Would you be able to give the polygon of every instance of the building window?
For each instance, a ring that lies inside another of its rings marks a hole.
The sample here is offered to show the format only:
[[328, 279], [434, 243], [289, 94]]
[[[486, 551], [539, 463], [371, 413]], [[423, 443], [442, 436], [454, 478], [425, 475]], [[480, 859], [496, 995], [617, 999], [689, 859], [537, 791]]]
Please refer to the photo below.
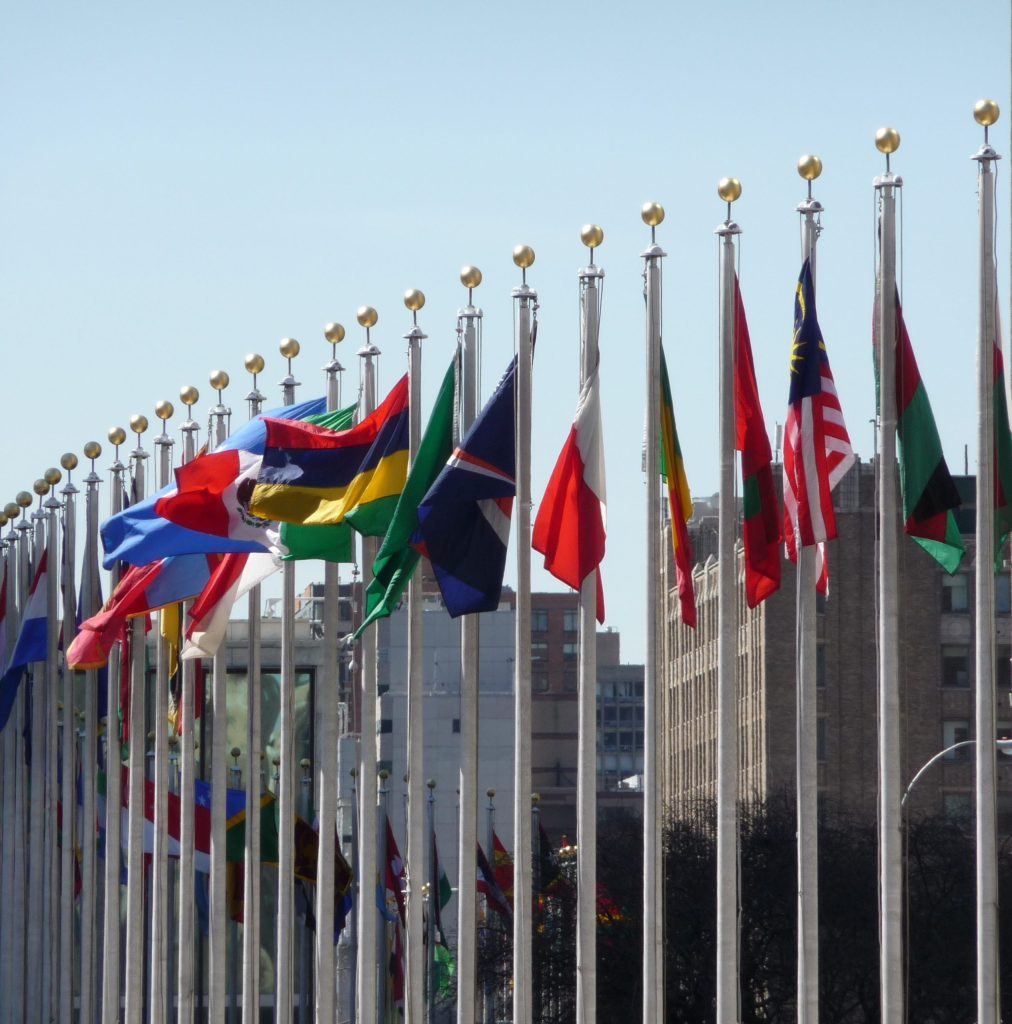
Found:
[[946, 817], [958, 821], [965, 821], [971, 817], [973, 809], [971, 794], [967, 793], [956, 793], [951, 792], [943, 794], [943, 809]]
[[1010, 650], [1008, 646], [997, 646], [996, 652], [995, 671], [996, 687], [1000, 690], [1009, 690], [1012, 686], [1012, 663], [1010, 663]]
[[578, 687], [577, 673], [573, 671], [565, 671], [563, 679], [563, 688], [565, 692], [575, 692]]
[[607, 705], [603, 708], [604, 720], [607, 723], [615, 723], [617, 719], [617, 708], [612, 705]]
[[[966, 741], [970, 734], [969, 720], [961, 720], [949, 719], [942, 722], [943, 735], [942, 739], [943, 749], [949, 748], [955, 744]], [[966, 760], [969, 756], [969, 748], [964, 747], [950, 752], [945, 756], [945, 761]]]
[[380, 734], [393, 734], [393, 724], [392, 719], [387, 718], [383, 718], [379, 720], [377, 732]]
[[942, 685], [948, 687], [967, 688], [969, 684], [969, 648], [965, 645], [942, 645]]
[[452, 721], [452, 732], [459, 735], [461, 727], [461, 722], [459, 718], [454, 718]]
[[547, 662], [548, 658], [548, 646], [547, 642], [533, 642], [531, 645], [531, 662]]
[[578, 657], [579, 647], [578, 643], [572, 642], [567, 642], [563, 644], [563, 661], [572, 662], [576, 661]]
[[549, 688], [549, 680], [547, 672], [536, 672], [532, 674], [532, 688], [533, 692], [540, 693], [547, 692]]
[[534, 609], [531, 613], [531, 628], [533, 633], [543, 633], [548, 631], [548, 613], [547, 609]]
[[821, 688], [826, 686], [826, 649], [824, 645], [820, 644], [816, 646], [816, 685]]
[[565, 632], [577, 632], [579, 629], [579, 613], [578, 609], [565, 609], [563, 613], [563, 627]]
[[817, 719], [817, 761], [821, 763], [826, 761], [827, 719], [823, 715]]
[[968, 575], [964, 573], [958, 573], [952, 576], [942, 576], [942, 612], [949, 612], [964, 613], [968, 611]]
[[995, 612], [998, 614], [1007, 614], [1012, 613], [1012, 594], [1010, 594], [1010, 576], [1003, 572], [996, 577], [995, 586]]

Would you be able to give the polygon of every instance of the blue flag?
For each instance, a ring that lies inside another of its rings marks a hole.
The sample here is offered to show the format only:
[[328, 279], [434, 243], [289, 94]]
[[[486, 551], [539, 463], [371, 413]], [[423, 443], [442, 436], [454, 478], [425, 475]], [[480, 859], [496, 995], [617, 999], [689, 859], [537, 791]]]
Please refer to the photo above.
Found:
[[48, 650], [47, 609], [48, 597], [47, 553], [43, 553], [33, 580], [23, 615], [16, 643], [6, 671], [0, 680], [0, 732], [6, 726], [17, 695], [23, 674], [29, 664], [46, 661]]
[[497, 609], [500, 599], [509, 537], [512, 503], [516, 493], [515, 468], [515, 392], [516, 360], [515, 356], [488, 402], [451, 456], [418, 507], [419, 526], [411, 543], [430, 560], [446, 606], [452, 617]]

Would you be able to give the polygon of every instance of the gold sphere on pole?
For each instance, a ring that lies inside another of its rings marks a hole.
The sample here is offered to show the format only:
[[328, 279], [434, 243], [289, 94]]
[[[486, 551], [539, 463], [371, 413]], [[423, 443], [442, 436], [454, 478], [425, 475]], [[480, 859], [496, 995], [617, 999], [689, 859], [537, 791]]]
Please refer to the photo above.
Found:
[[265, 362], [263, 357], [256, 353], [249, 353], [245, 358], [244, 363], [245, 369], [250, 373], [256, 375], [262, 373], [265, 366]]
[[522, 269], [528, 269], [535, 261], [535, 253], [532, 247], [525, 245], [517, 245], [513, 250], [512, 258], [516, 266]]
[[900, 134], [896, 129], [888, 127], [883, 127], [876, 132], [875, 139], [876, 148], [882, 153], [886, 155], [890, 155], [896, 152], [900, 146], [901, 138]]
[[378, 321], [378, 314], [375, 308], [367, 305], [363, 305], [357, 309], [356, 317], [359, 324], [367, 329], [375, 326]]
[[288, 337], [282, 339], [279, 345], [280, 354], [287, 359], [292, 359], [299, 355], [300, 349], [300, 344], [296, 339]]
[[587, 224], [582, 227], [580, 235], [582, 243], [589, 248], [594, 248], [598, 247], [603, 243], [604, 237], [603, 229], [599, 225], [593, 224]]
[[107, 433], [107, 437], [110, 443], [115, 446], [122, 445], [126, 439], [126, 433], [124, 428], [116, 426], [109, 429]]
[[209, 379], [210, 386], [215, 390], [220, 392], [229, 386], [230, 380], [229, 374], [223, 370], [215, 370], [211, 372]]
[[647, 226], [654, 228], [660, 225], [663, 221], [665, 217], [665, 212], [663, 207], [660, 203], [654, 202], [646, 202], [641, 209], [641, 218]]
[[465, 265], [460, 272], [460, 280], [462, 285], [469, 289], [477, 288], [482, 282], [482, 273], [478, 267], [471, 265]]
[[9, 521], [9, 517], [7, 516], [5, 512], [0, 512], [0, 528], [7, 525]]
[[31, 507], [33, 503], [33, 496], [27, 491], [20, 491], [16, 496], [16, 502], [19, 507], [23, 509]]
[[43, 496], [49, 492], [50, 486], [46, 480], [42, 478], [38, 478], [33, 485], [33, 489], [36, 495]]
[[413, 288], [407, 290], [404, 295], [403, 301], [405, 306], [409, 311], [416, 312], [420, 310], [424, 307], [426, 299], [424, 293], [419, 289]]
[[742, 187], [738, 179], [731, 177], [725, 177], [719, 181], [717, 190], [719, 198], [728, 203], [732, 203], [741, 197]]
[[135, 414], [130, 417], [130, 427], [133, 432], [139, 435], [144, 433], [148, 428], [148, 420], [143, 414]]
[[102, 448], [100, 444], [96, 441], [89, 441], [84, 445], [83, 452], [86, 458], [93, 460], [101, 456]]
[[77, 455], [71, 452], [67, 452], [62, 455], [60, 461], [61, 467], [69, 472], [77, 468], [78, 464], [78, 459]]
[[164, 422], [172, 417], [174, 410], [172, 403], [167, 400], [159, 400], [155, 406], [155, 412], [157, 417]]
[[797, 168], [798, 174], [805, 180], [810, 182], [815, 180], [821, 175], [823, 167], [821, 159], [818, 156], [810, 154], [805, 154], [800, 157], [798, 161]]
[[981, 99], [975, 104], [973, 114], [975, 121], [983, 127], [989, 127], [996, 123], [1000, 115], [1000, 110], [999, 106], [995, 101], [988, 99]]
[[[3, 510], [9, 521], [12, 521], [20, 515], [21, 506], [16, 502], [10, 502], [5, 505]], [[29, 495], [29, 504], [31, 499]]]
[[341, 343], [344, 339], [346, 335], [345, 329], [342, 324], [335, 322], [325, 324], [324, 332], [325, 338], [330, 344], [335, 345]]
[[179, 397], [181, 402], [189, 408], [196, 404], [199, 399], [199, 392], [197, 388], [191, 385], [180, 387]]
[[55, 467], [50, 467], [45, 472], [43, 476], [47, 484], [54, 486], [62, 480], [62, 474], [61, 470]]

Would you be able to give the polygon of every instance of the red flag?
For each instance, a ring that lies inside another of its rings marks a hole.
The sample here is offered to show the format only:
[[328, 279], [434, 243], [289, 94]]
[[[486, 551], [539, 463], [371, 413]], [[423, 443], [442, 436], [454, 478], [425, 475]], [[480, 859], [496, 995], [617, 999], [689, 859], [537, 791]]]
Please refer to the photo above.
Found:
[[397, 903], [401, 922], [405, 922], [405, 897], [404, 886], [406, 879], [405, 866], [398, 849], [388, 817], [386, 823], [386, 862], [384, 870], [385, 887], [394, 893]]

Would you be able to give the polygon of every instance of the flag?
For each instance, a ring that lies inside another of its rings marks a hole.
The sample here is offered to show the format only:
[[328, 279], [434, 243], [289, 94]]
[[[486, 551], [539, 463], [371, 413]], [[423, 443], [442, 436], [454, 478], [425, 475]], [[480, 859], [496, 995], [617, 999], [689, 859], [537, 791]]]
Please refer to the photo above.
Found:
[[538, 879], [540, 890], [543, 892], [551, 888], [562, 876], [558, 860], [549, 838], [539, 819], [538, 828], [539, 832], [538, 841]]
[[479, 843], [476, 851], [477, 865], [477, 891], [485, 895], [488, 906], [504, 917], [512, 919], [512, 909], [506, 894], [502, 892], [497, 882], [495, 873], [489, 863]]
[[392, 518], [373, 565], [374, 577], [366, 592], [365, 618], [355, 635], [359, 636], [377, 618], [389, 616], [396, 606], [421, 556], [410, 542], [418, 526], [418, 507], [452, 452], [457, 360], [456, 355], [444, 377], [431, 415]]
[[[207, 522], [220, 530], [222, 522], [234, 520], [242, 536], [235, 537], [208, 532], [194, 494], [187, 495], [178, 505], [170, 500], [178, 496], [178, 483], [172, 483], [146, 499], [113, 516], [103, 524], [100, 531], [105, 552], [104, 565], [109, 569], [118, 560], [137, 565], [144, 565], [172, 554], [219, 553], [268, 550], [271, 545], [265, 534], [271, 524], [245, 523], [251, 516], [242, 501], [248, 501], [247, 489], [253, 489], [247, 474], [254, 473], [254, 457], [262, 456], [266, 437], [265, 417], [261, 415], [245, 424], [208, 455], [200, 456], [187, 465], [222, 454], [238, 469], [240, 462], [246, 466], [245, 486], [239, 495], [237, 481], [228, 482], [214, 477], [214, 464], [191, 471], [191, 476], [208, 476], [221, 490], [216, 496], [210, 489], [205, 493], [206, 504], [220, 506], [216, 514], [209, 514]], [[268, 416], [297, 419], [323, 413], [325, 402], [320, 398], [272, 411]], [[157, 509], [164, 500], [163, 510], [171, 510], [175, 518], [184, 518], [197, 529], [166, 518]], [[225, 497], [232, 502], [230, 509], [224, 506]], [[222, 470], [220, 459], [216, 469]]]
[[448, 903], [452, 895], [452, 889], [448, 878], [439, 861], [435, 831], [431, 832], [431, 854], [430, 905], [434, 918], [435, 941], [439, 946], [448, 947], [442, 924], [442, 911]]
[[305, 525], [348, 522], [363, 535], [376, 536], [385, 532], [405, 482], [408, 458], [408, 391], [406, 374], [394, 387], [380, 406], [361, 423], [345, 431], [335, 431], [309, 424], [273, 419], [267, 420], [267, 443], [251, 501], [251, 509], [257, 515]]
[[[962, 502], [947, 467], [929, 400], [917, 365], [897, 294], [895, 307], [896, 321], [895, 391], [900, 478], [906, 532], [950, 574], [956, 572], [966, 552], [953, 512]], [[878, 387], [878, 339], [873, 332], [876, 381]]]
[[513, 907], [514, 869], [513, 860], [498, 835], [493, 830], [493, 868], [497, 886], [504, 895], [511, 908]]
[[397, 904], [401, 922], [405, 922], [405, 898], [406, 876], [405, 866], [395, 840], [388, 816], [385, 823], [386, 827], [386, 862], [384, 866], [384, 876], [385, 888], [394, 894]]
[[[226, 808], [226, 862], [233, 863], [243, 862], [245, 857], [246, 801], [245, 790], [229, 789], [227, 793]], [[260, 823], [260, 849], [261, 863], [267, 865], [277, 865], [279, 856], [276, 797], [271, 791], [261, 792], [259, 803]]]
[[693, 510], [689, 487], [685, 473], [675, 422], [672, 398], [663, 346], [660, 352], [661, 371], [660, 434], [661, 474], [666, 480], [681, 618], [685, 625], [696, 628], [696, 610], [692, 575], [693, 559], [687, 526]]
[[794, 327], [790, 365], [791, 380], [784, 446], [784, 534], [789, 557], [796, 562], [798, 546], [821, 544], [836, 537], [836, 524], [831, 492], [854, 463], [854, 456], [838, 399], [825, 345], [817, 319], [814, 287], [809, 260], [804, 261], [796, 290]]
[[605, 554], [606, 522], [605, 474], [598, 371], [596, 367], [588, 376], [582, 388], [573, 425], [552, 474], [533, 527], [532, 547], [545, 556], [545, 568], [555, 577], [578, 592], [585, 578], [597, 569], [597, 621], [604, 622], [604, 595], [599, 565]]
[[496, 609], [500, 599], [508, 544], [512, 503], [516, 492], [515, 469], [515, 392], [516, 360], [515, 356], [490, 399], [453, 453], [418, 507], [419, 528], [411, 542], [430, 560], [446, 607], [451, 617]]
[[0, 732], [4, 729], [10, 716], [24, 672], [30, 663], [46, 661], [48, 644], [47, 612], [48, 596], [47, 552], [43, 551], [30, 588], [16, 642], [4, 675], [0, 679]]
[[6, 560], [4, 560], [2, 586], [0, 586], [0, 676], [6, 669], [6, 665], [8, 649], [8, 629], [7, 606], [8, 568]]
[[1012, 433], [1010, 433], [1009, 416], [1005, 387], [1002, 338], [996, 301], [996, 335], [994, 347], [993, 385], [994, 477], [995, 527], [995, 545], [994, 556], [996, 572], [1001, 571], [1004, 546], [1012, 527]]
[[735, 393], [736, 450], [740, 452], [743, 483], [743, 532], [745, 563], [745, 584], [748, 607], [753, 608], [779, 589], [781, 581], [780, 543], [782, 538], [781, 522], [772, 472], [772, 454], [758, 393], [749, 334], [738, 280], [735, 275], [734, 389]]

